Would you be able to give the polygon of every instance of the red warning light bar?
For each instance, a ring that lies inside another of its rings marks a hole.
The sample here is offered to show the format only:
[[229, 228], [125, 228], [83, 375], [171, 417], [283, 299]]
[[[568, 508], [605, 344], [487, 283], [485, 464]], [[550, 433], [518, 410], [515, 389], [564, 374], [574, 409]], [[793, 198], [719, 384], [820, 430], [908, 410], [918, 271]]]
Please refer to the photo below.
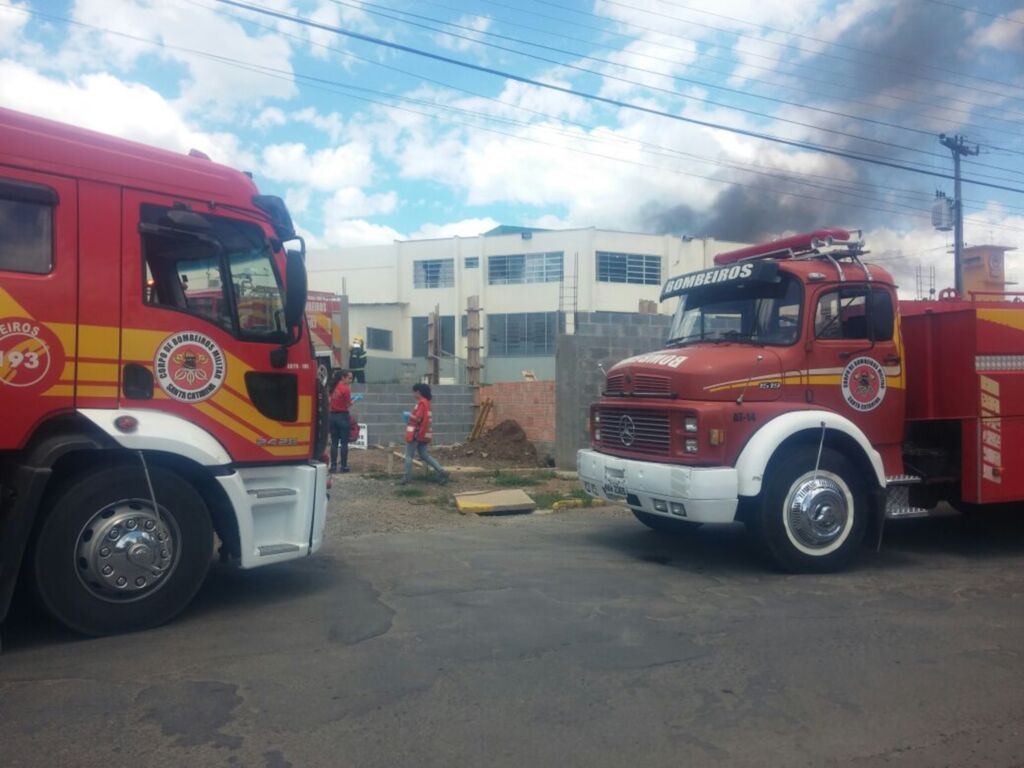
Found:
[[774, 257], [779, 258], [789, 258], [837, 243], [843, 243], [851, 240], [851, 232], [841, 228], [825, 228], [772, 241], [721, 253], [714, 257], [714, 263], [719, 266], [750, 259]]

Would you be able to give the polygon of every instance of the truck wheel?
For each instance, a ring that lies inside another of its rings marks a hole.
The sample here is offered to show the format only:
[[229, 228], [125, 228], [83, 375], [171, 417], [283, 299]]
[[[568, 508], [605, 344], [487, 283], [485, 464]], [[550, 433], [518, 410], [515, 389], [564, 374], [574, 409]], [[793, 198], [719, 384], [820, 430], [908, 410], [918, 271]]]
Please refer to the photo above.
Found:
[[679, 535], [689, 533], [699, 528], [701, 523], [683, 520], [676, 520], [667, 518], [635, 509], [631, 509], [637, 520], [649, 528], [656, 531], [666, 533]]
[[205, 578], [212, 555], [213, 532], [209, 512], [200, 494], [179, 475], [159, 467], [149, 467], [158, 509], [154, 510], [142, 466], [120, 465], [66, 480], [51, 499], [33, 551], [32, 575], [37, 598], [56, 619], [73, 630], [93, 636], [133, 631], [159, 625], [179, 613], [190, 601]]
[[786, 456], [785, 461], [773, 463], [767, 476], [759, 511], [750, 516], [750, 525], [756, 544], [778, 567], [791, 572], [828, 572], [842, 569], [857, 554], [864, 536], [869, 515], [866, 496], [853, 466], [839, 453], [829, 448], [822, 449], [820, 463], [816, 471], [818, 448], [810, 445], [798, 447]]

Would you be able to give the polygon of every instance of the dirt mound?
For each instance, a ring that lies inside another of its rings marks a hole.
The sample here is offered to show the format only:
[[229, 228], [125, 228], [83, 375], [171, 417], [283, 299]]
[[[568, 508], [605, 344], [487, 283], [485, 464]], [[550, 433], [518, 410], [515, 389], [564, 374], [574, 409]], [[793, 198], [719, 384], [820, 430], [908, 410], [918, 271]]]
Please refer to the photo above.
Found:
[[522, 466], [540, 466], [536, 448], [528, 439], [525, 433], [518, 423], [513, 420], [505, 420], [484, 433], [478, 438], [465, 443], [438, 451], [438, 454], [451, 461], [458, 461], [469, 465], [480, 459], [488, 461], [507, 462]]

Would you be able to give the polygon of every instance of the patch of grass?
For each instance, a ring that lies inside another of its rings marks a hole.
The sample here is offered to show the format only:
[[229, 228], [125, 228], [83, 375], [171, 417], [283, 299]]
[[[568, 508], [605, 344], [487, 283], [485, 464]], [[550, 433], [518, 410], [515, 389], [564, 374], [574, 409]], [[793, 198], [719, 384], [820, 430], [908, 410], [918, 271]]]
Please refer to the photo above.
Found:
[[370, 471], [372, 472], [363, 473], [361, 477], [372, 480], [384, 481], [392, 479], [394, 476], [388, 474], [380, 471]]
[[418, 498], [424, 496], [426, 492], [420, 488], [402, 487], [394, 491], [395, 496], [407, 498]]
[[494, 473], [491, 478], [493, 483], [500, 486], [507, 487], [532, 486], [539, 485], [554, 477], [554, 473], [549, 471], [543, 471], [527, 473], [512, 473], [499, 470]]

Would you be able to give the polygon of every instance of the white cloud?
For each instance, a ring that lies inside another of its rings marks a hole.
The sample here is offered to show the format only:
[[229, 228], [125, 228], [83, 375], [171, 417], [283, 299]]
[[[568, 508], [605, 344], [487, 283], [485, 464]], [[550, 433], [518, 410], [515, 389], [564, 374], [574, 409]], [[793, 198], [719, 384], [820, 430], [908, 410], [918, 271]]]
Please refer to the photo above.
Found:
[[311, 191], [306, 187], [290, 188], [285, 192], [284, 199], [289, 211], [293, 217], [303, 214], [309, 209], [311, 198]]
[[[671, 49], [667, 49], [653, 39], [634, 40], [622, 49], [603, 57], [619, 66], [602, 65], [598, 68], [605, 74], [599, 94], [611, 98], [622, 98], [640, 89], [653, 88], [676, 90], [681, 86], [672, 78], [680, 76], [685, 72], [687, 66], [697, 59], [697, 45], [695, 41], [682, 40]], [[592, 67], [585, 61], [584, 66]]]
[[359, 187], [366, 186], [371, 180], [374, 168], [371, 147], [361, 142], [353, 142], [336, 147], [318, 150], [311, 153], [304, 143], [275, 144], [265, 147], [262, 156], [262, 172], [271, 179], [284, 182], [306, 184], [319, 191], [332, 191], [351, 186]]
[[415, 232], [410, 235], [408, 239], [430, 239], [460, 237], [474, 237], [490, 230], [501, 223], [492, 218], [486, 217], [484, 218], [471, 218], [445, 224], [428, 223], [423, 225]]
[[28, 4], [16, 2], [12, 0], [0, 0], [0, 51], [11, 49], [15, 48], [21, 41], [22, 32], [29, 19], [28, 14], [23, 12], [29, 10]]
[[345, 126], [344, 119], [338, 112], [331, 112], [324, 115], [311, 106], [293, 113], [292, 118], [297, 122], [304, 123], [312, 126], [326, 134], [334, 142], [338, 142], [344, 131]]
[[65, 81], [45, 76], [29, 67], [4, 59], [0, 64], [0, 103], [10, 108], [170, 150], [186, 152], [193, 148], [203, 151], [215, 161], [243, 169], [254, 169], [255, 158], [243, 149], [238, 137], [229, 133], [205, 132], [196, 129], [180, 115], [178, 109], [150, 87], [137, 83], [125, 82], [109, 74], [90, 74], [71, 81]]
[[398, 240], [404, 239], [403, 235], [391, 227], [371, 223], [361, 219], [342, 219], [326, 223], [323, 237], [320, 240], [322, 247], [347, 246], [379, 244], [386, 244]]
[[1024, 46], [1024, 8], [1019, 8], [1007, 14], [1005, 18], [996, 19], [990, 25], [976, 30], [968, 40], [968, 46], [986, 47], [1001, 51], [1020, 51]]
[[270, 98], [289, 99], [298, 92], [288, 77], [271, 77], [197, 55], [186, 50], [209, 52], [225, 58], [256, 65], [269, 65], [291, 74], [291, 47], [277, 32], [249, 34], [240, 22], [201, 5], [154, 2], [142, 0], [75, 0], [71, 15], [76, 21], [161, 44], [162, 48], [123, 36], [81, 27], [72, 28], [57, 57], [47, 64], [73, 74], [86, 69], [117, 67], [128, 70], [143, 56], [153, 56], [183, 69], [189, 75], [179, 83], [179, 99], [186, 111], [203, 111], [204, 115], [228, 118], [238, 107], [251, 108]]
[[359, 218], [376, 215], [393, 213], [398, 203], [398, 195], [393, 191], [383, 193], [367, 194], [357, 187], [346, 187], [336, 191], [324, 205], [324, 221], [337, 217], [352, 218]]
[[463, 52], [479, 48], [480, 42], [483, 38], [483, 33], [488, 31], [492, 24], [492, 19], [484, 16], [470, 15], [463, 15], [455, 23], [462, 27], [466, 27], [470, 29], [452, 29], [453, 33], [462, 36], [458, 37], [440, 33], [435, 36], [435, 42], [443, 48], [455, 51]]
[[275, 107], [267, 107], [256, 118], [253, 122], [253, 126], [259, 129], [264, 130], [271, 127], [278, 127], [287, 124], [287, 117], [282, 109]]

